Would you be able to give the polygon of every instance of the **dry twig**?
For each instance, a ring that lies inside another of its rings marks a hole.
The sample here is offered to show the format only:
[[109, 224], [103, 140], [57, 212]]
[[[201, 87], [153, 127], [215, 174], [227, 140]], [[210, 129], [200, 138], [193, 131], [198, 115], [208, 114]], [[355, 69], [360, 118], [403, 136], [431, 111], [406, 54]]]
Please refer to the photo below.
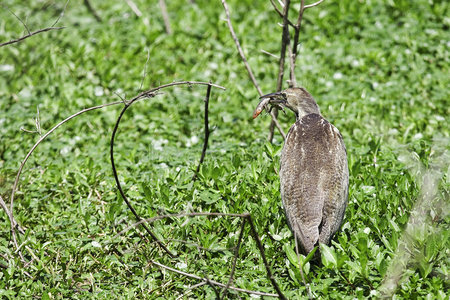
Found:
[[20, 38], [12, 40], [8, 42], [0, 43], [0, 47], [1, 47], [12, 44], [17, 43], [37, 34], [48, 31], [64, 29], [66, 27], [55, 27], [55, 26], [59, 21], [63, 15], [66, 8], [68, 4], [69, 0], [67, 0], [63, 9], [58, 17], [53, 24], [49, 27], [45, 28], [32, 32], [30, 30], [25, 22], [18, 16], [12, 11], [8, 8], [6, 7], [10, 12], [12, 14], [22, 23], [28, 34], [25, 35]]
[[205, 135], [203, 147], [200, 159], [194, 175], [193, 174], [192, 180], [195, 181], [199, 172], [201, 164], [203, 163], [207, 148], [210, 133], [209, 126], [209, 119], [208, 115], [209, 107], [209, 101], [211, 90], [211, 86], [209, 85], [207, 89], [206, 97], [205, 98], [204, 103], [205, 101], [204, 115], [204, 119]]
[[[179, 270], [165, 265], [157, 262], [153, 260], [149, 260], [150, 263], [155, 265], [159, 267], [170, 271], [187, 277], [203, 281], [207, 284], [208, 282], [209, 281], [209, 283], [220, 287], [226, 287], [226, 285], [222, 283], [213, 280], [209, 280], [201, 277], [196, 275], [185, 272]], [[278, 297], [278, 295], [277, 294], [267, 293], [249, 290], [244, 289], [235, 287], [230, 285], [229, 289], [250, 294], [272, 297]]]
[[[238, 217], [243, 219], [239, 236], [235, 252], [235, 258], [232, 267], [232, 271], [227, 284], [222, 284], [211, 280], [207, 282], [208, 278], [203, 278], [196, 275], [181, 271], [150, 260], [150, 262], [161, 267], [188, 277], [202, 280], [210, 284], [218, 285], [226, 291], [227, 288], [238, 291], [252, 294], [270, 296], [274, 297], [278, 296], [282, 299], [286, 299], [274, 278], [269, 264], [265, 256], [264, 249], [250, 214], [247, 213], [239, 214], [204, 212], [195, 212], [193, 213], [183, 213], [164, 215], [157, 216], [147, 219], [142, 219], [126, 228], [117, 234], [115, 238], [130, 230], [130, 229], [138, 226], [143, 223], [152, 223], [158, 220], [169, 218], [204, 216], [215, 216]], [[238, 253], [242, 239], [244, 224], [249, 223], [252, 238], [255, 240], [261, 255], [269, 279], [277, 292], [277, 294], [269, 294], [245, 290], [233, 287], [231, 285]]]
[[[279, 64], [279, 68], [277, 80], [277, 84], [276, 91], [281, 91], [283, 83], [284, 72], [285, 58], [287, 46], [290, 42], [289, 31], [289, 20], [288, 16], [290, 4], [290, 0], [285, 0], [282, 14], [283, 18], [283, 25], [280, 55]], [[271, 143], [273, 138], [275, 125], [274, 119], [272, 119], [269, 130], [269, 134], [268, 139]], [[273, 110], [273, 114], [278, 118], [278, 109], [276, 106]]]
[[1, 47], [12, 44], [17, 43], [30, 37], [40, 33], [49, 31], [54, 30], [58, 30], [66, 28], [64, 27], [50, 27], [42, 29], [30, 33], [20, 38], [9, 41], [8, 42], [0, 43], [0, 47]]
[[[247, 60], [244, 53], [239, 41], [233, 28], [231, 21], [229, 9], [226, 0], [221, 0], [226, 14], [228, 27], [236, 46], [238, 51], [245, 66], [249, 76], [253, 84], [258, 92], [259, 96], [263, 96], [263, 93], [257, 82], [255, 77]], [[284, 139], [287, 138], [281, 126], [278, 121], [275, 113], [271, 110], [270, 114], [272, 118], [272, 122], [277, 128]]]

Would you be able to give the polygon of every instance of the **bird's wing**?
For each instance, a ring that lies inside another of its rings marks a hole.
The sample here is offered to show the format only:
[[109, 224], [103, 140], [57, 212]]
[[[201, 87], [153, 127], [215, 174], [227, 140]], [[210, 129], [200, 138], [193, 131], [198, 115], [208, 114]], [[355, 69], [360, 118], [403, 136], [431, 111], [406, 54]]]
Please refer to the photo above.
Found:
[[324, 204], [322, 221], [319, 240], [322, 243], [328, 244], [333, 236], [339, 228], [343, 220], [348, 199], [348, 194], [349, 176], [347, 156], [345, 145], [341, 135], [337, 128], [330, 124], [330, 130], [333, 134], [334, 146], [329, 149], [331, 157], [330, 162], [334, 167], [328, 169], [329, 175], [329, 179], [327, 182], [328, 197]]
[[280, 174], [282, 199], [289, 225], [300, 243], [304, 252], [309, 253], [321, 238], [321, 230], [323, 226], [324, 211], [332, 218], [338, 217], [329, 212], [340, 205], [341, 199], [336, 198], [342, 197], [339, 191], [343, 188], [341, 183], [335, 183], [341, 175], [344, 163], [348, 181], [347, 159], [341, 136], [335, 127], [318, 114], [309, 114], [296, 122], [290, 129], [282, 152]]

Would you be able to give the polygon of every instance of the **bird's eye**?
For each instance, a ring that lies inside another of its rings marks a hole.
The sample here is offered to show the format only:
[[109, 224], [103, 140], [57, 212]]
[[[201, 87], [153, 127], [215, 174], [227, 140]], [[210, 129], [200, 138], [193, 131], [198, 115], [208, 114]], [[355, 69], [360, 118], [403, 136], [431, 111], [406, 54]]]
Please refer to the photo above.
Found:
[[284, 100], [288, 99], [287, 98], [287, 97], [286, 93], [283, 93], [281, 94]]

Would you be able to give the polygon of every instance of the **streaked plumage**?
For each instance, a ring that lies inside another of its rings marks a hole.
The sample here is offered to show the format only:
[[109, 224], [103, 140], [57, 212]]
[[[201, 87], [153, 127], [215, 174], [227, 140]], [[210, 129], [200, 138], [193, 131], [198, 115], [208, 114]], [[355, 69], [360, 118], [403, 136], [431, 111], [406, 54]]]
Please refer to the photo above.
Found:
[[322, 117], [316, 103], [310, 94], [303, 88], [291, 88], [279, 93], [270, 94], [262, 97], [263, 101], [267, 102], [267, 98], [272, 99], [268, 103], [287, 107], [296, 113], [297, 120], [292, 126], [289, 131], [282, 151], [280, 173], [281, 195], [288, 223], [299, 243], [304, 254], [308, 254], [318, 243], [329, 244], [332, 237], [341, 225], [347, 204], [349, 177], [346, 150], [342, 137], [337, 128]]

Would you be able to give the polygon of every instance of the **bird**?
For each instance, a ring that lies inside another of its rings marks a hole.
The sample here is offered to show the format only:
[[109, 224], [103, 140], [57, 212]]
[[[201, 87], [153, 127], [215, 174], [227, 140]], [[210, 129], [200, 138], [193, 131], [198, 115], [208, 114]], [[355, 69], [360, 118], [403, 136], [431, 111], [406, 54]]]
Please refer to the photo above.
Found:
[[319, 243], [328, 244], [341, 225], [343, 220], [348, 201], [349, 173], [346, 148], [341, 134], [338, 129], [329, 122], [321, 115], [319, 107], [311, 94], [305, 89], [301, 87], [294, 87], [282, 91], [261, 96], [260, 101], [253, 114], [254, 119], [266, 108], [270, 110], [275, 106], [289, 109], [295, 113], [296, 121], [290, 128], [285, 140], [281, 155], [279, 176], [280, 180], [280, 192], [288, 225], [297, 240], [301, 252], [305, 255], [309, 254]]

